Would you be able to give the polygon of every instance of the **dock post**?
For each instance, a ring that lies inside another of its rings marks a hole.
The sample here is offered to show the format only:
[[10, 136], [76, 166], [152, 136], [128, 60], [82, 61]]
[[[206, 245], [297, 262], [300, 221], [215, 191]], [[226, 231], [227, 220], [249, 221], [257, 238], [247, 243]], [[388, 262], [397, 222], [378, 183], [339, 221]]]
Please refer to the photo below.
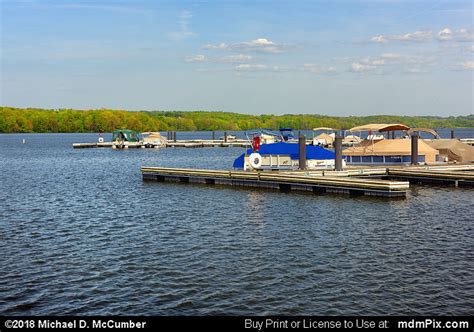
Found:
[[299, 169], [301, 170], [305, 170], [306, 168], [306, 139], [304, 135], [300, 135], [299, 138]]
[[334, 142], [335, 156], [335, 171], [341, 171], [343, 170], [342, 163], [342, 137], [338, 135], [335, 138]]
[[451, 130], [451, 139], [454, 139], [455, 137], [454, 130]]
[[343, 140], [345, 137], [345, 131], [343, 128], [341, 131], [341, 136]]
[[392, 136], [391, 134], [392, 137], [390, 138], [395, 139], [395, 131], [392, 131]]
[[176, 131], [174, 131], [173, 138], [175, 143], [177, 140], [176, 135], [177, 137]]
[[212, 139], [214, 142], [215, 138], [215, 131], [212, 131]]
[[417, 135], [416, 133], [411, 136], [411, 164], [414, 165], [418, 165], [418, 133]]
[[224, 142], [227, 143], [227, 132], [224, 132]]

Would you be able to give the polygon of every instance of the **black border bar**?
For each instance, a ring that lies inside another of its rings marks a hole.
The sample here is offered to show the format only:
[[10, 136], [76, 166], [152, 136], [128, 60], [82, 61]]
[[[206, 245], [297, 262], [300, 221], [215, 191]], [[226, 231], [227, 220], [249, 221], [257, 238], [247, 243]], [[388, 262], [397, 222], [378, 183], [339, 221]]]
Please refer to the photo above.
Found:
[[114, 329], [126, 330], [173, 329], [190, 329], [194, 330], [199, 329], [207, 330], [216, 329], [223, 331], [251, 331], [304, 330], [308, 331], [315, 330], [333, 330], [337, 329], [350, 330], [369, 330], [376, 331], [392, 329], [399, 330], [420, 330], [424, 331], [435, 330], [451, 330], [474, 331], [474, 316], [458, 316], [454, 317], [444, 316], [323, 316], [191, 316], [9, 316], [0, 316], [0, 331], [31, 330], [64, 330], [79, 329], [87, 331]]

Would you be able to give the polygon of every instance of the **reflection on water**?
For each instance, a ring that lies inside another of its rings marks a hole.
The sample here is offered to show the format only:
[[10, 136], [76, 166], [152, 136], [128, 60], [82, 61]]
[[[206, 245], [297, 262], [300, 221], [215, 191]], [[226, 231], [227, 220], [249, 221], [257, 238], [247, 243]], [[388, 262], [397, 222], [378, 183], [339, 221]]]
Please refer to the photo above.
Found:
[[78, 314], [91, 315], [124, 314], [170, 315], [177, 314], [297, 314], [326, 315], [379, 314], [471, 314], [474, 294], [473, 213], [474, 197], [472, 189], [423, 186], [412, 187], [406, 200], [387, 200], [375, 198], [283, 193], [277, 191], [231, 188], [214, 186], [143, 182], [139, 170], [141, 165], [184, 167], [230, 168], [233, 160], [244, 149], [233, 148], [179, 149], [114, 151], [110, 149], [72, 150], [71, 143], [94, 141], [97, 135], [79, 134], [46, 134], [42, 135], [0, 135], [0, 314]]
[[255, 225], [257, 229], [261, 230], [264, 226], [265, 208], [266, 210], [265, 201], [265, 192], [261, 191], [247, 191], [245, 199], [245, 207], [242, 213], [242, 218], [247, 221]]

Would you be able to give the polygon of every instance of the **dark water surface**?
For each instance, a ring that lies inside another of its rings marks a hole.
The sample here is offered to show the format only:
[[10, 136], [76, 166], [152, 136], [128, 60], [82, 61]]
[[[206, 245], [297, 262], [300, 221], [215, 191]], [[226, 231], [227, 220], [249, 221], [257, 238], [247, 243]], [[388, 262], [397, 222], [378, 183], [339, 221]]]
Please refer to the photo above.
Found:
[[[117, 151], [110, 149], [72, 149], [72, 142], [93, 142], [98, 138], [95, 134], [0, 135], [0, 314], [103, 315], [111, 314], [152, 315], [252, 314], [367, 315], [396, 314], [474, 314], [474, 189], [413, 186], [406, 200], [325, 196], [209, 186], [143, 182], [139, 170], [141, 165], [156, 166], [230, 168], [233, 160], [244, 149], [230, 148], [139, 150]], [[20, 144], [24, 137], [28, 144]]]

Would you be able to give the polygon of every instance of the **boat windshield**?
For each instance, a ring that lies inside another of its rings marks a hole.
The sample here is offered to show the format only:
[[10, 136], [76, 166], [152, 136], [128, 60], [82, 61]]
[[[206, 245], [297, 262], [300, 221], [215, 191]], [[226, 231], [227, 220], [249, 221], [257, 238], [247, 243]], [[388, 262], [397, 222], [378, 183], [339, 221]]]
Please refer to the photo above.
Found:
[[281, 139], [283, 138], [280, 132], [269, 129], [258, 129], [256, 130], [246, 131], [246, 135], [249, 140], [250, 140], [250, 137], [266, 135], [277, 137]]
[[144, 137], [139, 132], [127, 130], [122, 130], [124, 131], [115, 131], [114, 130], [112, 139], [113, 141], [118, 140], [122, 141], [137, 142], [141, 141]]

